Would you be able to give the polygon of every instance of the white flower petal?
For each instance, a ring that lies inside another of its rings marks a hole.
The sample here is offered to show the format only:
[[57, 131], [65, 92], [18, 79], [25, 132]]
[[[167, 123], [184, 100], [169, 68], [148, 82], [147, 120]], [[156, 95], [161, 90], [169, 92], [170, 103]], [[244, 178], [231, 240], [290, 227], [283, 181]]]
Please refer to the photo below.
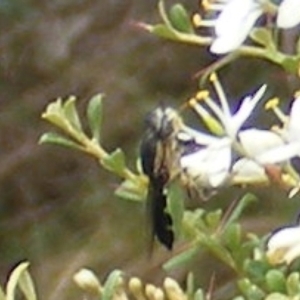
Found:
[[[285, 137], [286, 137], [288, 141], [291, 141], [300, 140], [300, 124], [299, 120], [300, 112], [300, 97], [299, 97], [294, 100], [294, 101], [291, 108], [290, 116], [286, 131]], [[300, 1], [298, 0], [299, 1], [299, 5], [300, 5]]]
[[279, 5], [277, 19], [277, 26], [281, 28], [291, 28], [295, 26], [300, 23], [300, 5], [299, 0], [283, 0], [281, 4]]
[[268, 176], [266, 175], [264, 167], [260, 165], [254, 161], [250, 159], [245, 158], [241, 158], [236, 162], [235, 163], [232, 168], [232, 172], [233, 176], [232, 181], [236, 183], [264, 182], [268, 181]]
[[193, 138], [194, 138], [195, 142], [200, 145], [209, 145], [214, 143], [218, 141], [219, 139], [219, 138], [202, 132], [195, 130], [189, 127], [185, 126], [184, 128], [184, 132], [185, 132], [188, 134]]
[[253, 128], [251, 129], [244, 130], [240, 132], [238, 138], [239, 136], [240, 143], [244, 150], [248, 156], [248, 157], [253, 158], [263, 153], [268, 150], [279, 146], [284, 144], [284, 143], [281, 137], [275, 133], [267, 130], [261, 130]]
[[262, 97], [265, 92], [267, 86], [263, 84], [253, 96], [248, 96], [244, 98], [238, 110], [233, 117], [232, 123], [234, 124], [235, 128], [234, 127], [235, 134], [236, 134], [243, 124], [248, 118], [257, 104], [262, 98]]
[[289, 264], [294, 261], [294, 260], [300, 256], [300, 243], [296, 245], [287, 251], [283, 258], [286, 263]]
[[287, 161], [294, 157], [300, 155], [300, 142], [293, 142], [295, 143], [286, 144], [270, 149], [255, 157], [256, 161], [262, 164], [274, 164]]
[[267, 250], [266, 254], [268, 259], [271, 264], [276, 264], [285, 263], [289, 264], [295, 259], [300, 256], [300, 229], [299, 225], [294, 227], [286, 227], [279, 230], [274, 233], [270, 238], [267, 243]]
[[246, 38], [256, 21], [263, 12], [261, 7], [259, 3], [255, 1], [251, 0], [232, 0], [226, 5], [216, 21], [215, 29], [216, 37], [210, 48], [211, 52], [218, 54], [226, 53], [234, 50], [240, 46]]
[[231, 163], [231, 156], [230, 139], [226, 138], [223, 138], [209, 146], [196, 152], [189, 154], [183, 156], [180, 161], [181, 167], [193, 178], [197, 181], [199, 185], [203, 186], [216, 187], [222, 185], [228, 176], [229, 170]]
[[273, 234], [271, 236], [267, 243], [267, 246], [268, 250], [283, 248], [289, 248], [294, 246], [298, 244], [300, 244], [300, 229], [299, 225], [294, 227], [287, 227], [280, 229]]

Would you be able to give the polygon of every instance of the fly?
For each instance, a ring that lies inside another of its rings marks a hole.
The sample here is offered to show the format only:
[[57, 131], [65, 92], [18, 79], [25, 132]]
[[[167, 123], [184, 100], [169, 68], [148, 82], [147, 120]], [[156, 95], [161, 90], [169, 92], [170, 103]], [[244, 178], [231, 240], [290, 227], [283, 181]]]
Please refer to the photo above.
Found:
[[147, 200], [149, 209], [152, 226], [152, 236], [157, 238], [165, 247], [171, 250], [174, 242], [174, 233], [172, 229], [173, 222], [170, 214], [166, 211], [167, 205], [167, 184], [180, 173], [180, 164], [181, 148], [177, 136], [180, 130], [185, 126], [175, 110], [169, 107], [164, 107], [160, 106], [153, 111], [146, 117], [146, 129], [142, 141], [140, 150], [141, 154], [141, 160], [143, 171], [149, 178], [149, 183]]

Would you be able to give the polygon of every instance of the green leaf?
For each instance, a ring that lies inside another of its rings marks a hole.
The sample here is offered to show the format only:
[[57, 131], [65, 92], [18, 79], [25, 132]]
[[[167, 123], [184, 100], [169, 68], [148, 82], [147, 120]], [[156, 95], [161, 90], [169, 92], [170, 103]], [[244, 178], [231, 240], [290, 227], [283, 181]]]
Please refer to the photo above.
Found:
[[248, 278], [245, 278], [238, 281], [238, 287], [247, 298], [247, 299], [256, 300], [260, 300], [265, 299], [265, 295], [263, 291], [257, 286], [252, 283]]
[[250, 36], [252, 40], [268, 49], [273, 50], [277, 49], [274, 43], [273, 37], [271, 32], [270, 29], [264, 28], [260, 27], [262, 28], [255, 28], [251, 31]]
[[66, 120], [64, 119], [64, 115], [62, 105], [62, 101], [59, 97], [57, 100], [47, 105], [46, 109], [44, 113], [42, 113], [42, 119], [44, 119], [62, 129], [66, 129], [67, 127]]
[[35, 287], [31, 276], [29, 272], [26, 270], [24, 270], [19, 279], [19, 286], [25, 296], [26, 299], [29, 300], [35, 300], [37, 299]]
[[80, 145], [73, 141], [61, 135], [54, 132], [49, 132], [42, 135], [39, 140], [39, 144], [43, 144], [47, 143], [56, 144], [62, 146], [73, 148], [79, 150], [83, 150], [83, 149]]
[[119, 148], [117, 149], [111, 153], [106, 157], [101, 160], [101, 162], [104, 168], [105, 168], [108, 170], [121, 175], [126, 167], [125, 160], [125, 156], [123, 151]]
[[300, 56], [286, 56], [281, 62], [282, 67], [287, 71], [293, 74], [297, 74], [299, 69], [300, 60]]
[[217, 210], [207, 213], [205, 217], [205, 220], [208, 227], [213, 230], [217, 228], [219, 226], [222, 215], [222, 211], [221, 209], [217, 209]]
[[236, 252], [240, 252], [239, 251], [241, 247], [241, 234], [242, 236], [241, 228], [240, 224], [235, 223], [231, 223], [225, 228], [227, 229], [223, 231], [222, 238], [224, 242], [226, 247], [227, 247], [231, 250]]
[[184, 201], [185, 195], [182, 189], [177, 182], [173, 182], [168, 188], [168, 210], [170, 213], [172, 217], [173, 223], [173, 230], [178, 238], [181, 234], [182, 222], [184, 211]]
[[286, 281], [286, 286], [288, 295], [293, 296], [299, 295], [300, 293], [300, 276], [299, 272], [292, 272], [288, 277]]
[[24, 263], [20, 263], [11, 273], [6, 286], [6, 300], [14, 300], [15, 298], [15, 292], [18, 285], [21, 277], [23, 274], [27, 269], [29, 265], [29, 263], [27, 262], [22, 262]]
[[87, 118], [88, 122], [92, 135], [93, 139], [97, 141], [98, 142], [100, 142], [101, 133], [102, 117], [102, 106], [103, 94], [99, 94], [94, 96], [93, 96], [89, 102], [87, 109]]
[[226, 230], [226, 227], [230, 225], [232, 223], [238, 220], [240, 216], [247, 206], [257, 200], [255, 196], [253, 194], [247, 193], [238, 203], [232, 212], [226, 223], [224, 227], [224, 230]]
[[268, 264], [265, 263], [265, 262], [247, 259], [244, 263], [244, 270], [246, 271], [249, 278], [253, 278], [257, 281], [264, 281], [265, 279], [265, 275], [269, 268]]
[[273, 294], [269, 294], [265, 299], [266, 300], [290, 300], [291, 298], [287, 296], [280, 293], [271, 293]]
[[187, 299], [193, 299], [193, 297], [195, 290], [195, 278], [193, 273], [191, 272], [189, 272], [187, 276], [186, 283], [186, 291]]
[[147, 189], [146, 189], [142, 191], [139, 186], [137, 186], [136, 182], [135, 182], [131, 180], [124, 180], [118, 187], [115, 191], [115, 194], [119, 197], [129, 200], [138, 201], [140, 202], [146, 199], [147, 193]]
[[51, 114], [62, 115], [63, 111], [62, 104], [62, 100], [63, 99], [59, 98], [49, 104], [47, 106], [46, 110], [44, 114], [46, 115]]
[[1, 286], [0, 287], [0, 300], [6, 300], [5, 294]]
[[75, 105], [76, 101], [76, 97], [72, 96], [70, 96], [65, 102], [63, 106], [64, 115], [66, 118], [76, 130], [81, 131], [82, 131], [82, 127], [78, 113]]
[[117, 290], [120, 285], [122, 278], [123, 272], [119, 270], [113, 270], [115, 271], [111, 272], [106, 281], [104, 285], [103, 292], [101, 299], [104, 300], [109, 300], [113, 299], [113, 296]]
[[199, 232], [199, 244], [206, 247], [206, 249], [210, 252], [216, 257], [222, 261], [233, 269], [236, 270], [236, 265], [234, 260], [229, 251], [222, 245], [220, 240], [216, 237], [209, 234], [201, 234], [201, 238]]
[[182, 4], [177, 3], [171, 7], [169, 15], [169, 19], [173, 27], [177, 30], [181, 32], [188, 33], [194, 33], [194, 30], [189, 16], [186, 10]]
[[160, 37], [169, 39], [173, 40], [177, 40], [178, 38], [175, 32], [167, 26], [163, 24], [159, 24], [157, 25], [156, 25], [149, 27], [151, 32], [156, 35]]
[[163, 267], [166, 271], [169, 271], [175, 268], [186, 265], [187, 264], [198, 255], [201, 250], [200, 249], [198, 246], [192, 246], [191, 248], [173, 257], [164, 264]]
[[285, 277], [282, 271], [281, 270], [273, 269], [269, 271], [268, 271], [265, 277], [265, 280], [269, 291], [272, 292], [286, 293], [286, 282]]
[[207, 295], [205, 295], [204, 291], [201, 289], [197, 289], [197, 291], [195, 292], [193, 300], [204, 300], [208, 298]]

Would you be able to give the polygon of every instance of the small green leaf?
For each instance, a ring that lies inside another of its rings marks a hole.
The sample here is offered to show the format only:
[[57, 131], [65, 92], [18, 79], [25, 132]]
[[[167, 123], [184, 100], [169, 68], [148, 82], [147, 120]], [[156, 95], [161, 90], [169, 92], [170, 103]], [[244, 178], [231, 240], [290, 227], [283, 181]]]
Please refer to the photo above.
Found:
[[17, 286], [19, 283], [20, 278], [27, 268], [28, 268], [29, 264], [28, 262], [22, 262], [24, 263], [20, 263], [11, 273], [6, 286], [6, 300], [14, 300], [15, 298], [15, 294]]
[[300, 56], [287, 56], [282, 60], [281, 64], [284, 69], [290, 73], [294, 74], [298, 74], [297, 73], [299, 69], [300, 60]]
[[62, 101], [60, 98], [55, 101], [47, 105], [45, 112], [42, 113], [42, 119], [46, 120], [51, 123], [62, 129], [66, 129], [67, 125], [66, 126], [67, 123], [64, 117], [62, 106]]
[[122, 278], [123, 272], [119, 270], [113, 270], [115, 271], [111, 272], [106, 281], [104, 285], [103, 292], [101, 299], [104, 300], [110, 300], [114, 298], [114, 295], [120, 285]]
[[291, 298], [283, 294], [279, 293], [271, 293], [273, 294], [269, 294], [265, 299], [266, 300], [290, 300]]
[[206, 300], [208, 298], [207, 295], [206, 296], [203, 290], [204, 289], [197, 289], [197, 291], [195, 293], [193, 298], [189, 298], [195, 300]]
[[24, 270], [19, 279], [19, 286], [25, 296], [26, 299], [29, 300], [36, 300], [37, 298], [35, 287], [31, 276], [29, 272], [26, 270]]
[[87, 118], [88, 122], [92, 135], [93, 139], [97, 141], [98, 142], [100, 142], [100, 137], [102, 121], [102, 104], [103, 94], [99, 94], [94, 96], [90, 99], [87, 109]]
[[134, 182], [131, 180], [124, 180], [118, 187], [115, 191], [115, 194], [119, 197], [129, 200], [138, 201], [142, 201], [146, 199], [147, 191], [146, 189], [142, 191], [141, 190], [136, 184], [136, 182]]
[[265, 263], [261, 261], [259, 261], [247, 259], [244, 263], [244, 269], [247, 273], [250, 279], [251, 278], [255, 278], [255, 280], [260, 281], [264, 281], [265, 279], [265, 275], [268, 270], [269, 266]]
[[286, 293], [286, 282], [285, 277], [282, 271], [281, 270], [273, 269], [269, 271], [268, 271], [265, 277], [265, 280], [269, 291], [272, 292]]
[[225, 231], [223, 231], [222, 238], [224, 242], [226, 247], [227, 247], [231, 250], [236, 252], [240, 252], [239, 251], [241, 247], [241, 234], [242, 236], [241, 228], [240, 224], [235, 223], [231, 223], [231, 224], [227, 226]]
[[6, 300], [5, 294], [1, 286], [0, 287], [0, 300]]
[[62, 99], [60, 98], [57, 99], [49, 104], [47, 106], [45, 113], [45, 115], [50, 114], [62, 115], [63, 113], [62, 103]]
[[48, 143], [55, 144], [67, 147], [73, 148], [79, 150], [83, 150], [83, 149], [80, 145], [73, 141], [61, 135], [54, 132], [49, 132], [42, 135], [39, 140], [39, 144], [43, 144]]
[[200, 230], [205, 230], [206, 228], [205, 222], [203, 220], [203, 216], [205, 212], [203, 209], [199, 208], [197, 210], [191, 211], [185, 210], [184, 213], [182, 224], [182, 228], [183, 234], [186, 238], [190, 239], [194, 240], [193, 239], [197, 238], [198, 232]]
[[211, 252], [213, 255], [229, 266], [233, 269], [236, 270], [236, 265], [234, 260], [231, 254], [221, 243], [220, 239], [217, 238], [208, 234], [202, 234], [200, 239], [199, 237], [199, 242], [201, 245], [206, 247], [207, 251]]
[[187, 276], [186, 283], [186, 291], [187, 299], [193, 299], [193, 296], [195, 292], [195, 278], [193, 273], [191, 272], [189, 272]]
[[168, 210], [170, 213], [172, 217], [173, 223], [173, 227], [175, 234], [178, 238], [181, 234], [182, 222], [184, 211], [184, 193], [182, 189], [177, 182], [172, 182], [174, 183], [170, 185], [168, 189]]
[[217, 210], [207, 213], [205, 217], [205, 220], [208, 227], [213, 230], [217, 228], [219, 225], [222, 215], [222, 211], [221, 209], [217, 209]]
[[177, 3], [171, 7], [169, 15], [169, 19], [173, 27], [177, 30], [181, 32], [188, 33], [194, 33], [193, 27], [189, 16], [186, 10], [182, 4]]
[[293, 296], [299, 295], [300, 293], [300, 276], [299, 272], [292, 272], [288, 277], [286, 281], [286, 286], [288, 295]]
[[273, 37], [271, 32], [270, 29], [264, 28], [260, 27], [262, 28], [255, 28], [251, 31], [250, 36], [255, 42], [263, 46], [268, 49], [273, 50], [277, 49], [274, 43]]
[[76, 107], [75, 102], [76, 104], [76, 97], [72, 96], [70, 96], [65, 102], [63, 106], [64, 115], [66, 118], [76, 130], [81, 131], [82, 131], [82, 127], [78, 113]]
[[251, 282], [248, 278], [244, 278], [244, 279], [239, 280], [238, 285], [239, 288], [246, 297], [247, 299], [256, 300], [261, 300], [265, 299], [265, 293], [257, 286], [252, 283]]
[[167, 26], [163, 24], [159, 24], [150, 27], [150, 32], [151, 32], [160, 37], [169, 39], [173, 40], [177, 40], [178, 39], [176, 33], [171, 29]]
[[226, 230], [226, 227], [230, 224], [238, 220], [240, 216], [247, 206], [257, 200], [255, 196], [253, 194], [247, 193], [238, 203], [232, 212], [226, 223], [224, 227], [224, 230]]
[[163, 267], [166, 271], [169, 271], [180, 266], [183, 266], [190, 262], [193, 259], [200, 253], [201, 249], [197, 246], [192, 246], [191, 248], [173, 257], [164, 264]]
[[246, 299], [242, 296], [237, 296], [232, 299], [233, 300], [244, 300]]
[[104, 168], [105, 168], [108, 170], [121, 175], [126, 167], [125, 160], [125, 156], [123, 151], [119, 148], [117, 149], [111, 153], [106, 157], [101, 160], [101, 162]]

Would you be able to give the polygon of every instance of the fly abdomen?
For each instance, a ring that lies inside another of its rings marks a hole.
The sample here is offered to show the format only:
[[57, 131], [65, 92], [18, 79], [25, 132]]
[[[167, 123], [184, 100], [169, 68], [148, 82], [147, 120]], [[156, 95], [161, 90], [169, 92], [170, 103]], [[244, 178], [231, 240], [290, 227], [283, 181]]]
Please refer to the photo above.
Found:
[[152, 235], [157, 237], [158, 241], [165, 245], [170, 251], [173, 245], [174, 239], [174, 234], [172, 228], [173, 223], [170, 214], [166, 211], [167, 207], [167, 196], [164, 184], [157, 182], [151, 182], [149, 188], [149, 208], [151, 216], [152, 222]]

